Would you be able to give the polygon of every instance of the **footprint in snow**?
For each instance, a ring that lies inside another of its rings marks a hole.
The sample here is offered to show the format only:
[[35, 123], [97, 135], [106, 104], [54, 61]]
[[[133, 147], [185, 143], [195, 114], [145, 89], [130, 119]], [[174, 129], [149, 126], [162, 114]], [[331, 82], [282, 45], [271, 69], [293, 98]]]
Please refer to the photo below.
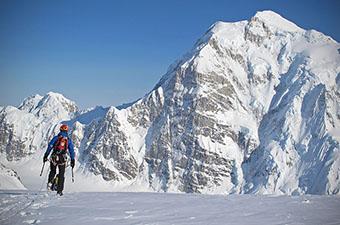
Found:
[[40, 223], [40, 220], [34, 219], [36, 220], [29, 220], [23, 221], [23, 223], [32, 224], [36, 224]]
[[[20, 215], [23, 216], [33, 216], [38, 214], [34, 212], [33, 212], [20, 212]], [[41, 213], [38, 213], [39, 216]]]
[[301, 202], [307, 204], [310, 203], [310, 200], [306, 199]]

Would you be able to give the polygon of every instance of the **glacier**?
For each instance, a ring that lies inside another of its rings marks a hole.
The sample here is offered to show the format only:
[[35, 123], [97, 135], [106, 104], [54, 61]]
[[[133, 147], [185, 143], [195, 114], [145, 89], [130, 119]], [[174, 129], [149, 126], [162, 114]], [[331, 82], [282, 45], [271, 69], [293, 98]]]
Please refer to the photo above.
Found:
[[272, 11], [260, 11], [248, 20], [231, 23], [219, 21], [212, 25], [204, 35], [198, 39], [193, 48], [169, 67], [166, 73], [148, 94], [134, 102], [116, 107], [97, 107], [81, 111], [74, 102], [57, 93], [49, 92], [44, 96], [36, 95], [26, 98], [19, 107], [5, 106], [0, 108], [0, 162], [20, 175], [22, 183], [29, 189], [39, 190], [43, 181], [38, 176], [44, 151], [50, 138], [57, 133], [60, 122], [71, 126], [71, 135], [76, 151], [76, 185], [66, 183], [66, 189], [72, 190], [115, 191], [145, 191], [223, 194], [285, 194], [290, 195], [313, 194], [339, 194], [340, 182], [340, 154], [339, 150], [340, 132], [340, 44], [328, 36], [314, 30], [305, 30]]

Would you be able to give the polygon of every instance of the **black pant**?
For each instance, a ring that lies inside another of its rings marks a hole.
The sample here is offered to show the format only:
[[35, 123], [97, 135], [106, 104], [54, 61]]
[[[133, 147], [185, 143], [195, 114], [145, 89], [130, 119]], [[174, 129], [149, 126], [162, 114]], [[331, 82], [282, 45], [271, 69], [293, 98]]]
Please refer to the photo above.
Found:
[[58, 192], [63, 191], [64, 187], [64, 180], [65, 168], [65, 164], [61, 165], [55, 165], [51, 162], [50, 165], [50, 171], [48, 181], [50, 183], [52, 183], [52, 181], [54, 178], [56, 174], [56, 167], [58, 166], [59, 170], [58, 177], [58, 183], [57, 190]]

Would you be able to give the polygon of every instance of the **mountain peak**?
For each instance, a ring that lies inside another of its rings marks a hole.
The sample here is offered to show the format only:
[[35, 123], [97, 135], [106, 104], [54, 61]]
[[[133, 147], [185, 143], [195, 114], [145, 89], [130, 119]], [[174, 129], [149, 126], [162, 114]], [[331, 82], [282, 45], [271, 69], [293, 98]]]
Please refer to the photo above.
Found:
[[257, 20], [261, 21], [265, 24], [271, 27], [277, 28], [278, 29], [287, 31], [292, 32], [298, 32], [305, 31], [292, 22], [284, 18], [280, 15], [272, 11], [268, 10], [263, 10], [265, 11], [259, 11], [251, 18], [250, 23]]
[[65, 96], [59, 93], [50, 91], [51, 92], [49, 92], [43, 97], [50, 97], [58, 99], [64, 99], [68, 100]]
[[60, 104], [65, 105], [63, 104], [70, 105], [76, 105], [75, 103], [67, 98], [63, 95], [59, 93], [53, 92], [48, 92], [48, 93], [43, 96], [42, 96], [38, 94], [33, 95], [25, 99], [24, 100], [18, 107], [20, 110], [28, 112], [33, 112], [38, 111], [42, 108], [47, 106], [51, 107], [52, 106], [56, 106], [56, 104]]
[[38, 105], [39, 101], [44, 97], [38, 94], [34, 94], [36, 95], [32, 95], [29, 97], [25, 98], [23, 102], [18, 106], [18, 109], [28, 112], [32, 111], [37, 105]]
[[19, 107], [20, 110], [26, 111], [35, 115], [39, 116], [47, 117], [50, 115], [58, 114], [60, 118], [68, 118], [75, 114], [78, 110], [76, 103], [66, 98], [66, 97], [59, 93], [52, 92], [48, 92], [45, 96], [35, 95], [29, 98], [25, 99], [23, 103]]
[[76, 103], [71, 100], [67, 98], [63, 95], [59, 93], [53, 92], [49, 92], [42, 98], [42, 102], [52, 102], [50, 101], [63, 104], [74, 105], [75, 107]]

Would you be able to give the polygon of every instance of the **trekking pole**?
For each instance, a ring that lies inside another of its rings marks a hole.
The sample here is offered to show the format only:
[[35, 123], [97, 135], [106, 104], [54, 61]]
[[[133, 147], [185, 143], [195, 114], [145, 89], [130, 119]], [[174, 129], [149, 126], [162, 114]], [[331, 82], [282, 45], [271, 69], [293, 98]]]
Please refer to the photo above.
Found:
[[72, 170], [72, 181], [74, 184], [74, 176], [73, 167]]
[[42, 176], [44, 168], [45, 163], [44, 161], [41, 171], [40, 176]]

